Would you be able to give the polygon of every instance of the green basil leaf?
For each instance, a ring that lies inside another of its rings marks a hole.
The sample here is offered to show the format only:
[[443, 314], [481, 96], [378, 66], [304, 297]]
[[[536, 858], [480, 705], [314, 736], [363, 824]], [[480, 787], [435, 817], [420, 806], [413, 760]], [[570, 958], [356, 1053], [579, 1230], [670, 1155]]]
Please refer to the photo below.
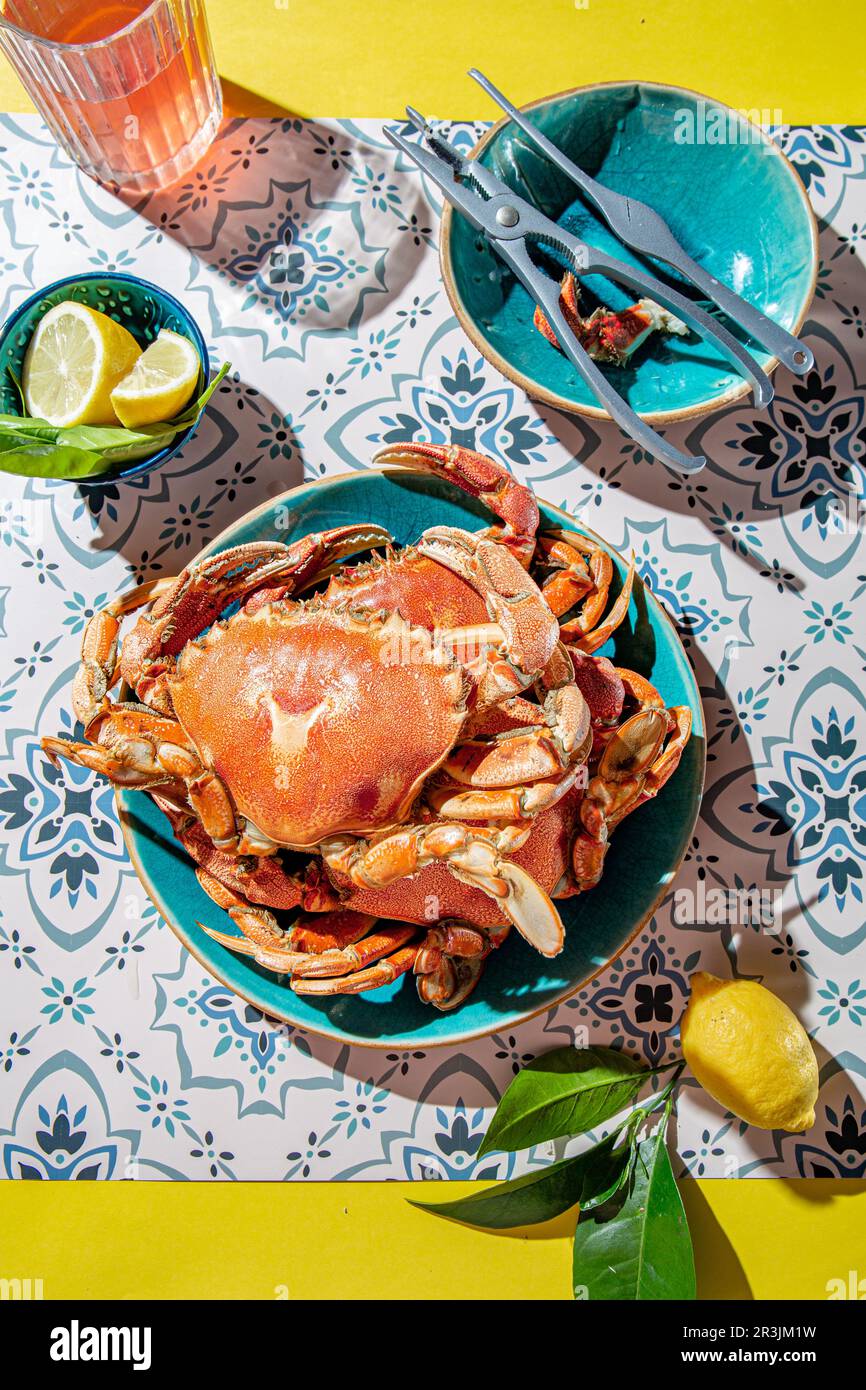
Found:
[[573, 1281], [575, 1298], [618, 1300], [695, 1300], [696, 1290], [693, 1250], [685, 1213], [666, 1146], [664, 1123], [656, 1134], [637, 1144], [632, 1172], [623, 1192], [597, 1210], [582, 1212], [574, 1236]]
[[460, 1222], [490, 1229], [505, 1229], [547, 1221], [567, 1211], [576, 1204], [587, 1210], [611, 1198], [626, 1179], [629, 1167], [630, 1149], [628, 1143], [615, 1147], [619, 1136], [611, 1135], [583, 1153], [510, 1181], [500, 1183], [478, 1194], [444, 1203], [411, 1202], [416, 1207]]
[[170, 444], [177, 434], [195, 423], [230, 368], [231, 363], [223, 363], [219, 371], [198, 396], [179, 415], [168, 421], [131, 430], [118, 426], [55, 426], [46, 421], [25, 416], [0, 414], [0, 471], [22, 475], [72, 479], [83, 478], [103, 472], [120, 463], [127, 463], [148, 457]]
[[38, 441], [10, 441], [0, 435], [0, 471], [16, 475], [75, 479], [89, 476], [111, 466], [113, 460], [105, 461], [104, 456], [93, 451], [43, 443]]
[[547, 1053], [530, 1063], [517, 1074], [502, 1097], [480, 1148], [479, 1157], [495, 1150], [513, 1151], [560, 1137], [581, 1134], [614, 1115], [635, 1099], [646, 1080], [653, 1074], [621, 1051], [605, 1048], [576, 1049], [567, 1046]]

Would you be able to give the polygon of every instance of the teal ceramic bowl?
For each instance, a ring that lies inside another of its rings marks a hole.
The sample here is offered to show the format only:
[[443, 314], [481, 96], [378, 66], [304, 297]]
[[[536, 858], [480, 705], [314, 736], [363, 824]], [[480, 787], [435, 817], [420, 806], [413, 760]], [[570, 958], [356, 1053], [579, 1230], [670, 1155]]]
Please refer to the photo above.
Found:
[[[20, 414], [21, 406], [15, 381], [21, 381], [26, 350], [36, 326], [49, 309], [66, 300], [74, 300], [105, 314], [123, 325], [145, 350], [164, 328], [188, 338], [195, 346], [201, 365], [196, 395], [203, 390], [209, 376], [209, 362], [206, 344], [194, 319], [177, 299], [151, 282], [129, 274], [96, 272], [66, 277], [34, 293], [12, 313], [0, 330], [0, 414]], [[169, 445], [142, 458], [116, 465], [89, 478], [75, 478], [76, 486], [98, 485], [138, 476], [150, 471], [174, 456], [192, 437], [201, 418], [201, 413], [190, 426], [177, 434]]]
[[[369, 994], [317, 999], [296, 995], [282, 978], [212, 941], [195, 923], [231, 932], [230, 920], [199, 888], [192, 864], [172, 836], [166, 820], [146, 794], [125, 790], [117, 795], [126, 842], [137, 872], [156, 907], [181, 940], [210, 973], [265, 1014], [343, 1041], [381, 1047], [450, 1044], [510, 1027], [568, 997], [609, 963], [639, 931], [667, 891], [687, 847], [698, 813], [705, 763], [704, 723], [697, 685], [674, 627], [651, 594], [637, 582], [626, 621], [605, 649], [620, 664], [647, 674], [671, 704], [687, 704], [694, 715], [694, 732], [677, 771], [659, 795], [622, 823], [613, 839], [602, 881], [591, 893], [559, 903], [566, 930], [566, 949], [554, 960], [543, 959], [513, 932], [503, 948], [490, 957], [476, 990], [458, 1011], [442, 1013], [420, 1003], [411, 975]], [[477, 530], [489, 524], [489, 513], [445, 482], [416, 472], [368, 470], [302, 485], [241, 518], [210, 545], [204, 554], [260, 539], [290, 541], [314, 531], [356, 522], [375, 522], [387, 528], [401, 545], [413, 541], [427, 526], [442, 524]], [[551, 525], [574, 527], [574, 520], [556, 508], [542, 503], [543, 520]], [[616, 591], [625, 571], [621, 557], [611, 552], [616, 568]]]
[[[690, 91], [657, 84], [619, 82], [581, 88], [537, 101], [524, 108], [541, 131], [602, 184], [655, 206], [691, 257], [794, 334], [802, 325], [813, 296], [818, 264], [816, 221], [799, 176], [777, 146], [741, 114]], [[447, 204], [442, 221], [441, 262], [445, 287], [462, 327], [484, 356], [535, 399], [568, 412], [608, 419], [566, 358], [533, 328], [534, 302], [477, 232]], [[694, 334], [681, 338], [653, 334], [626, 368], [602, 368], [634, 410], [656, 425], [690, 419], [732, 403], [750, 389], [728, 362]], [[511, 122], [505, 119], [485, 134], [473, 153], [518, 193], [583, 240], [633, 265], [642, 262], [615, 238], [602, 219]], [[582, 304], [588, 309], [600, 300], [613, 310], [625, 308], [635, 296], [599, 276], [584, 279]], [[778, 364], [767, 352], [729, 324], [768, 373]], [[660, 264], [645, 264], [654, 273], [680, 278]]]

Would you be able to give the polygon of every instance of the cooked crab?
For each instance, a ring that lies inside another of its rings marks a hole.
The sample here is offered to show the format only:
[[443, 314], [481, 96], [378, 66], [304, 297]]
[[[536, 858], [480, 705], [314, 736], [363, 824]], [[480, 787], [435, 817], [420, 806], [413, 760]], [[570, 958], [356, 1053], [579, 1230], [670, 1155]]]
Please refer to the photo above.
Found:
[[[429, 863], [416, 874], [382, 887], [360, 886], [333, 866], [324, 873], [318, 862], [297, 860], [276, 874], [273, 859], [245, 860], [216, 851], [192, 816], [163, 803], [182, 842], [198, 865], [199, 883], [245, 933], [241, 938], [205, 928], [219, 943], [248, 954], [264, 967], [290, 975], [296, 993], [325, 995], [374, 989], [414, 969], [421, 998], [441, 1009], [456, 1007], [477, 983], [486, 956], [506, 939], [509, 926], [495, 899], [450, 873], [441, 863]], [[659, 791], [678, 764], [691, 727], [688, 709], [664, 711], [659, 695], [645, 681], [641, 690], [652, 718], [640, 718], [644, 706], [630, 690], [621, 734], [614, 730], [595, 761], [586, 787], [576, 785], [532, 820], [528, 837], [515, 832], [507, 855], [555, 900], [588, 890], [598, 882], [611, 831], [627, 814]], [[284, 926], [289, 909], [302, 909], [294, 922]], [[498, 724], [506, 721], [504, 707], [495, 712]], [[610, 667], [604, 658], [587, 658], [588, 662]]]
[[[373, 988], [413, 968], [422, 997], [442, 1008], [459, 1002], [476, 982], [482, 961], [513, 925], [545, 956], [562, 948], [563, 926], [549, 895], [576, 891], [597, 880], [608, 826], [653, 792], [661, 768], [674, 767], [687, 732], [667, 742], [673, 720], [658, 711], [614, 735], [598, 766], [585, 767], [598, 737], [568, 649], [591, 654], [627, 612], [633, 572], [605, 617], [612, 566], [603, 548], [572, 532], [537, 538], [538, 509], [533, 496], [494, 461], [461, 448], [405, 444], [381, 451], [375, 462], [416, 466], [444, 476], [488, 506], [499, 523], [480, 534], [437, 526], [400, 551], [378, 526], [345, 526], [285, 545], [264, 541], [222, 552], [186, 569], [176, 580], [145, 584], [94, 617], [86, 630], [72, 700], [88, 741], [42, 740], [50, 757], [66, 757], [155, 796], [195, 861], [203, 888], [228, 911], [243, 936], [212, 935], [290, 977], [298, 992], [336, 993]], [[122, 676], [136, 701], [116, 704], [108, 693]], [[341, 562], [373, 547], [385, 554], [350, 568]], [[144, 609], [121, 644], [120, 622], [137, 609]], [[286, 928], [275, 914], [300, 908], [304, 915]], [[577, 868], [592, 850], [592, 869]]]

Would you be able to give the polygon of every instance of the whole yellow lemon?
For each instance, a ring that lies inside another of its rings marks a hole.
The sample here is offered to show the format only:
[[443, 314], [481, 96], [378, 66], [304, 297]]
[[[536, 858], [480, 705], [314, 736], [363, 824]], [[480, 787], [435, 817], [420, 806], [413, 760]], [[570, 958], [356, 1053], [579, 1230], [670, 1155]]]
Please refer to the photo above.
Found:
[[719, 979], [703, 971], [691, 976], [691, 998], [681, 1021], [681, 1040], [684, 1057], [701, 1086], [724, 1107], [754, 1127], [801, 1132], [813, 1126], [819, 1081], [816, 1057], [808, 1035], [794, 1013], [768, 989], [755, 981]]

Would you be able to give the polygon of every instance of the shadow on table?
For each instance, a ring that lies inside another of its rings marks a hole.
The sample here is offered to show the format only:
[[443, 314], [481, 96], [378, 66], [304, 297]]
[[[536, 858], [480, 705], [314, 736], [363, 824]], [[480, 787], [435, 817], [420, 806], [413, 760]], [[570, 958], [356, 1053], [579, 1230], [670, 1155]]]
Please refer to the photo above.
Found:
[[112, 481], [78, 490], [80, 498], [93, 517], [95, 528], [88, 545], [91, 551], [123, 554], [134, 582], [176, 574], [196, 558], [202, 547], [241, 515], [304, 481], [304, 460], [299, 442], [300, 431], [264, 393], [232, 374], [225, 378], [211, 400], [197, 431], [183, 451], [156, 470], [128, 480]]
[[[754, 1296], [745, 1271], [731, 1242], [697, 1183], [689, 1178], [679, 1183], [694, 1248], [697, 1285], [697, 1300], [702, 1301], [733, 1300], [752, 1300]], [[578, 1214], [577, 1207], [547, 1222], [503, 1230], [484, 1231], [486, 1235], [495, 1238], [538, 1241], [571, 1239], [574, 1233]]]
[[222, 88], [224, 117], [228, 120], [249, 119], [305, 119], [303, 113], [295, 111], [221, 75], [220, 82]]
[[[358, 129], [301, 119], [278, 107], [275, 115], [227, 118], [198, 164], [180, 182], [143, 197], [118, 191], [118, 197], [159, 231], [187, 249], [198, 263], [192, 295], [212, 317], [212, 333], [246, 331], [252, 319], [271, 338], [289, 330], [296, 339], [309, 331], [337, 335], [369, 327], [411, 281], [425, 255], [433, 220], [417, 175], [404, 176], [409, 164], [384, 138], [367, 137]], [[234, 101], [265, 108], [271, 104], [229, 83], [225, 93]]]
[[698, 1301], [739, 1300], [752, 1300], [754, 1296], [744, 1269], [734, 1248], [697, 1182], [690, 1178], [685, 1178], [678, 1183], [694, 1247]]
[[838, 1198], [848, 1198], [866, 1195], [866, 1179], [810, 1178], [789, 1179], [788, 1187], [799, 1200], [819, 1205], [828, 1204]]

